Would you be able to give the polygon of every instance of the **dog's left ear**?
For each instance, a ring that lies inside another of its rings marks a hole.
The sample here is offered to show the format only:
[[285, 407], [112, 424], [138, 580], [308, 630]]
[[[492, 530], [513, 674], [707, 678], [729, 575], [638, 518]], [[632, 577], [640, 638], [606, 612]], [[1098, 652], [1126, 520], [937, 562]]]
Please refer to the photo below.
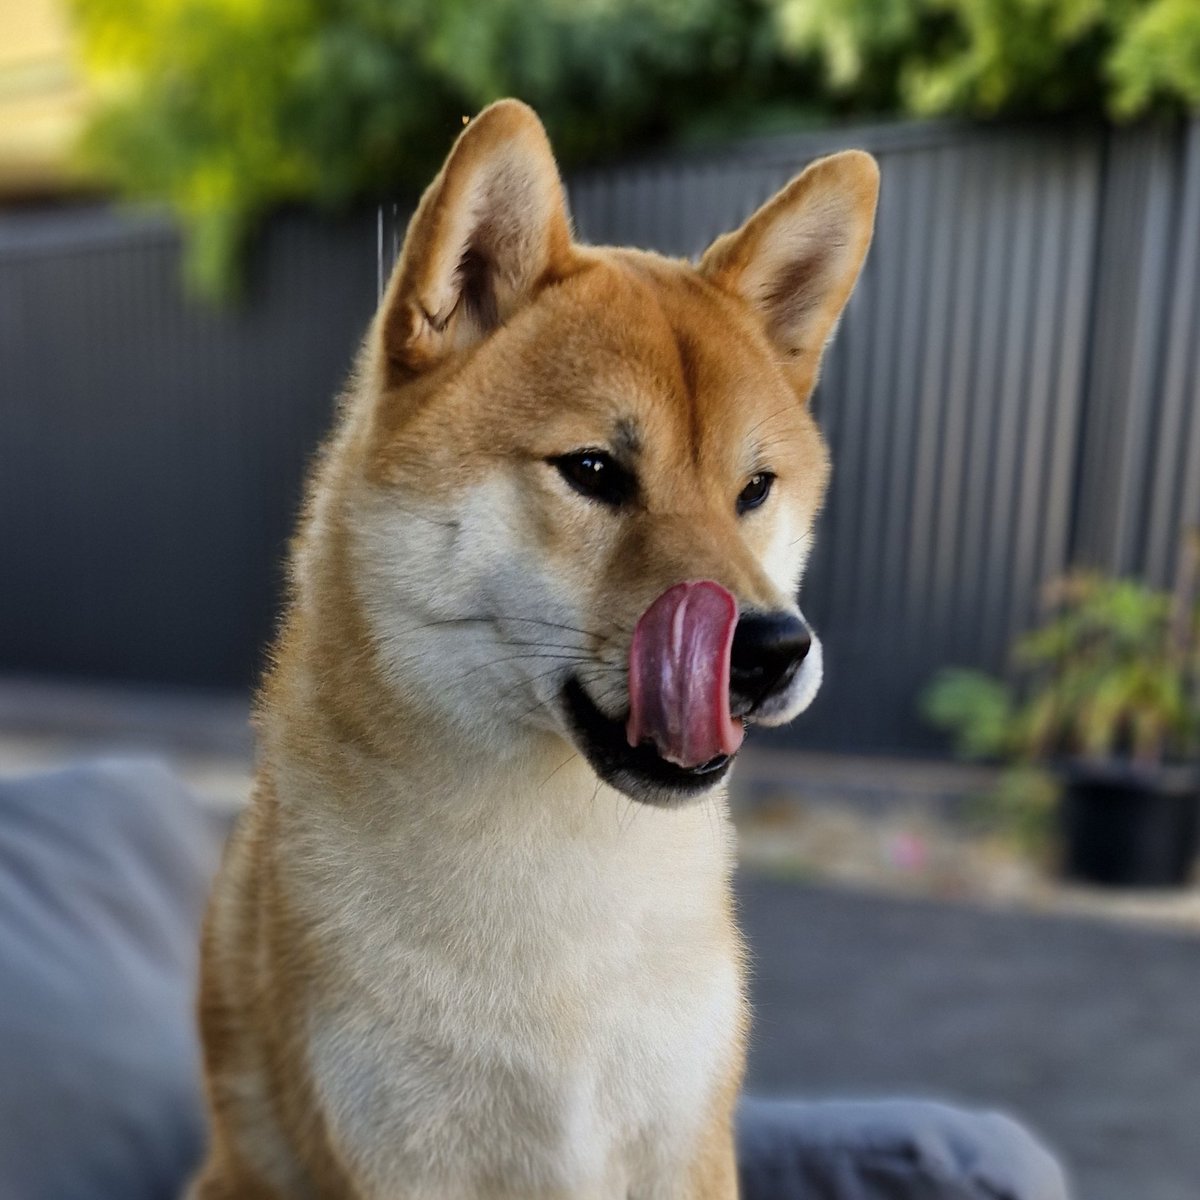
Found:
[[486, 108], [462, 131], [439, 175], [427, 189], [409, 226], [402, 254], [392, 275], [381, 309], [383, 349], [392, 373], [409, 377], [480, 341], [536, 295], [543, 286], [569, 269], [571, 237], [563, 189], [546, 133], [535, 113], [520, 101], [502, 100]]
[[871, 241], [879, 187], [879, 169], [874, 159], [863, 151], [847, 151], [815, 161], [748, 219], [740, 229], [717, 239], [703, 256], [699, 270], [714, 282], [745, 299], [760, 316], [773, 343], [783, 352], [785, 366], [797, 391], [805, 398], [815, 383], [822, 352], [853, 289]]

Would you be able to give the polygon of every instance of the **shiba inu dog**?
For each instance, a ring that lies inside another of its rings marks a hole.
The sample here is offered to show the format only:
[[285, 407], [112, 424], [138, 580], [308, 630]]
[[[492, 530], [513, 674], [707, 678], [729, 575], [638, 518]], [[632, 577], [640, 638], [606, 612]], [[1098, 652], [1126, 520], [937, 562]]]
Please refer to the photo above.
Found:
[[746, 1025], [741, 949], [730, 900], [731, 841], [721, 785], [749, 724], [786, 722], [809, 703], [821, 679], [820, 649], [795, 600], [829, 465], [807, 403], [826, 343], [855, 283], [871, 237], [879, 176], [870, 156], [852, 151], [817, 161], [694, 265], [631, 250], [586, 247], [573, 242], [560, 178], [541, 124], [524, 104], [504, 100], [470, 122], [420, 204], [314, 479], [292, 560], [293, 591], [258, 708], [260, 751], [255, 797], [233, 836], [206, 920], [200, 1010], [213, 1139], [192, 1200], [626, 1200], [700, 1200], [737, 1195], [731, 1116], [742, 1071]]

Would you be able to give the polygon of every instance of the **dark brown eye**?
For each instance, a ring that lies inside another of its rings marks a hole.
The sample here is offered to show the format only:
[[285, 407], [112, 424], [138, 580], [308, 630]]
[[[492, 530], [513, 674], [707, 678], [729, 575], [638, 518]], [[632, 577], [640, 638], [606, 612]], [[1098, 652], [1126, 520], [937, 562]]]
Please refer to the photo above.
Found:
[[618, 507], [628, 502], [636, 492], [636, 480], [633, 474], [603, 450], [585, 450], [554, 457], [547, 460], [562, 476], [571, 487], [585, 497], [613, 507]]
[[742, 490], [737, 499], [737, 513], [741, 515], [761, 505], [770, 493], [775, 477], [771, 472], [761, 472], [753, 475]]

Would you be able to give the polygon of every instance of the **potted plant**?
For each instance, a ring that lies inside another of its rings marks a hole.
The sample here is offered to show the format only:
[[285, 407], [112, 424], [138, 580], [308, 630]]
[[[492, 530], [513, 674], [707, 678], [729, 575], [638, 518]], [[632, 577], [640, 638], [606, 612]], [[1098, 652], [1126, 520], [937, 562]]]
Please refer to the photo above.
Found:
[[1082, 571], [1071, 574], [1049, 588], [1049, 613], [1043, 623], [1017, 640], [1014, 650], [1015, 679], [1012, 684], [977, 671], [953, 669], [940, 673], [922, 698], [927, 718], [953, 735], [957, 752], [967, 757], [1003, 761], [1009, 768], [999, 790], [1009, 810], [1027, 823], [1041, 810], [1035, 770], [1048, 771], [1058, 784], [1062, 866], [1068, 877], [1115, 886], [1177, 886], [1187, 881], [1196, 856], [1200, 805], [1200, 608], [1196, 601], [1200, 549], [1194, 536], [1186, 546], [1175, 591], [1158, 591], [1141, 582]]

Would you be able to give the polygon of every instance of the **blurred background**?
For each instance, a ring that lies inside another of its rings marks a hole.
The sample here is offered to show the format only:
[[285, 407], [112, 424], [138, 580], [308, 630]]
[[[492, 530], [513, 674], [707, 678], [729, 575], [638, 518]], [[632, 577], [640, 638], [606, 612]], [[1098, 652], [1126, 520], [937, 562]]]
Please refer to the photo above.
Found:
[[279, 606], [283, 558], [304, 475], [418, 194], [468, 115], [501, 94], [537, 107], [561, 156], [579, 236], [691, 256], [736, 224], [816, 154], [855, 145], [878, 155], [884, 179], [876, 241], [814, 399], [836, 466], [802, 603], [827, 644], [826, 686], [809, 714], [748, 750], [734, 786], [759, 1013], [750, 1083], [814, 1095], [918, 1091], [1012, 1109], [1064, 1149], [1085, 1200], [1194, 1200], [1200, 1192], [1200, 1032], [1193, 1017], [1200, 980], [1200, 889], [1196, 884], [1200, 672], [1200, 3], [1170, 0], [0, 0], [0, 773], [92, 754], [163, 754], [211, 804], [230, 810], [245, 801], [251, 754], [247, 704]]

